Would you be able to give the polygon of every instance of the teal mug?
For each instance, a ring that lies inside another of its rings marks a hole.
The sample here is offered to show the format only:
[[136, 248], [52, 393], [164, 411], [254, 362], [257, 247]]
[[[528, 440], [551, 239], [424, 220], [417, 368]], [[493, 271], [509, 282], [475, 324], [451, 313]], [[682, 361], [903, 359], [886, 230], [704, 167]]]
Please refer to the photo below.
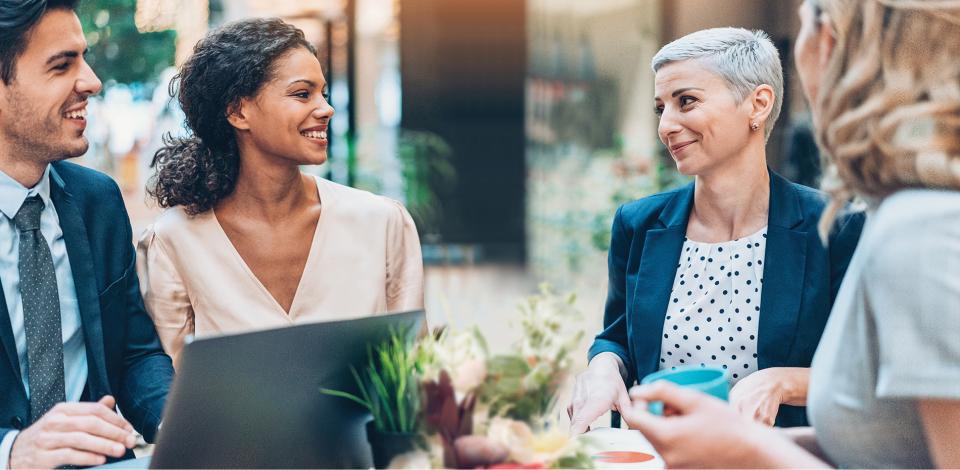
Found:
[[[645, 376], [640, 383], [644, 385], [663, 380], [668, 381], [683, 387], [696, 390], [726, 401], [728, 400], [729, 386], [726, 370], [718, 367], [705, 367], [689, 366], [672, 369], [665, 369]], [[663, 415], [663, 402], [651, 402], [648, 408], [652, 414]]]

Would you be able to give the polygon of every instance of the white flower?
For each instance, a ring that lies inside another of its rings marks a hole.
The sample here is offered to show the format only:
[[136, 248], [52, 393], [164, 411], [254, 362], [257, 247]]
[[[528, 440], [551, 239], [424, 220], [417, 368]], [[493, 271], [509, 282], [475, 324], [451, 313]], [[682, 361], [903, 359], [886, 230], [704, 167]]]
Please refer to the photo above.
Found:
[[487, 436], [492, 441], [500, 444], [508, 448], [509, 452], [509, 459], [518, 463], [525, 464], [533, 462], [533, 454], [530, 444], [533, 438], [533, 432], [526, 423], [505, 418], [498, 417], [490, 420]]
[[421, 342], [422, 353], [427, 359], [424, 363], [423, 377], [428, 380], [436, 380], [441, 370], [445, 370], [449, 373], [456, 392], [461, 397], [484, 382], [486, 378], [486, 366], [487, 354], [486, 347], [480, 334], [476, 329], [462, 331], [446, 330], [439, 339], [428, 339]]
[[395, 456], [390, 462], [388, 466], [389, 469], [421, 469], [432, 468], [430, 454], [423, 450], [414, 450]]
[[452, 371], [450, 371], [452, 384], [456, 393], [460, 396], [462, 396], [476, 388], [485, 381], [487, 374], [486, 361], [483, 359], [470, 359], [458, 365], [455, 365]]
[[547, 465], [570, 453], [571, 449], [571, 438], [557, 426], [545, 431], [534, 432], [526, 423], [505, 418], [493, 418], [490, 423], [487, 436], [491, 440], [507, 447], [510, 451], [509, 460], [521, 464], [528, 464], [539, 463]]

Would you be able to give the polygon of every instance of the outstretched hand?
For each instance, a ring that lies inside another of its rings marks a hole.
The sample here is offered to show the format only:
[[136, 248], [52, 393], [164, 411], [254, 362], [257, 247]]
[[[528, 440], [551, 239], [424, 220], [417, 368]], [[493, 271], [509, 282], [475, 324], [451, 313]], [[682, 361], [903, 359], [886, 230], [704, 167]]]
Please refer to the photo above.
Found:
[[[821, 467], [826, 465], [793, 444], [773, 430], [751, 420], [744, 419], [725, 402], [708, 395], [664, 381], [637, 387], [630, 390], [631, 406], [620, 411], [623, 418], [630, 428], [639, 430], [651, 443], [669, 467], [719, 467], [723, 468], [796, 466], [811, 467]], [[662, 402], [665, 409], [671, 409], [671, 416], [656, 416], [647, 411], [648, 404], [654, 401]]]
[[598, 355], [590, 364], [587, 370], [577, 377], [574, 387], [571, 402], [567, 409], [571, 422], [570, 434], [581, 434], [589, 430], [590, 424], [606, 412], [613, 410], [620, 411], [622, 407], [630, 407], [630, 400], [618, 364], [614, 358]]

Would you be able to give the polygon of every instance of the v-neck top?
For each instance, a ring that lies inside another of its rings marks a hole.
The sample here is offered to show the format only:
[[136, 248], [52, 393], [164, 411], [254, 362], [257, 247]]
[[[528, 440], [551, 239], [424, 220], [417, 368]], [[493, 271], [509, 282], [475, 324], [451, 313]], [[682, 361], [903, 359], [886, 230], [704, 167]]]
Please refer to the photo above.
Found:
[[155, 324], [162, 343], [176, 364], [186, 336], [190, 334], [200, 337], [282, 327], [295, 324], [337, 320], [423, 308], [423, 269], [418, 235], [411, 217], [400, 203], [387, 198], [345, 186], [317, 177], [316, 181], [322, 208], [303, 273], [289, 312], [284, 310], [246, 264], [227, 236], [212, 210], [190, 217], [181, 206], [168, 209], [144, 232], [138, 244], [137, 269], [145, 305]]

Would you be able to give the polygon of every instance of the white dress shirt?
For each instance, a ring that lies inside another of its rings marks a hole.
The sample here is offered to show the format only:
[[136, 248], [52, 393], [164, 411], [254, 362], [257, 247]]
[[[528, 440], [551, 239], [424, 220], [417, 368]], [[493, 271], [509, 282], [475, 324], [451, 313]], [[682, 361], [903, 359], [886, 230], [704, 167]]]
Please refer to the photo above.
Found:
[[[88, 373], [87, 360], [80, 313], [73, 276], [58, 215], [50, 197], [50, 169], [49, 165], [41, 180], [33, 188], [27, 188], [0, 170], [0, 253], [0, 278], [16, 346], [24, 391], [30, 396], [28, 373], [29, 369], [23, 309], [20, 292], [18, 263], [19, 259], [19, 233], [14, 224], [14, 218], [25, 200], [38, 194], [45, 205], [41, 213], [40, 230], [49, 246], [54, 265], [60, 304], [63, 343], [65, 382], [65, 397], [68, 402], [79, 401], [86, 385]], [[0, 469], [8, 468], [8, 461], [13, 442], [18, 433], [14, 431], [6, 434], [0, 442]]]

